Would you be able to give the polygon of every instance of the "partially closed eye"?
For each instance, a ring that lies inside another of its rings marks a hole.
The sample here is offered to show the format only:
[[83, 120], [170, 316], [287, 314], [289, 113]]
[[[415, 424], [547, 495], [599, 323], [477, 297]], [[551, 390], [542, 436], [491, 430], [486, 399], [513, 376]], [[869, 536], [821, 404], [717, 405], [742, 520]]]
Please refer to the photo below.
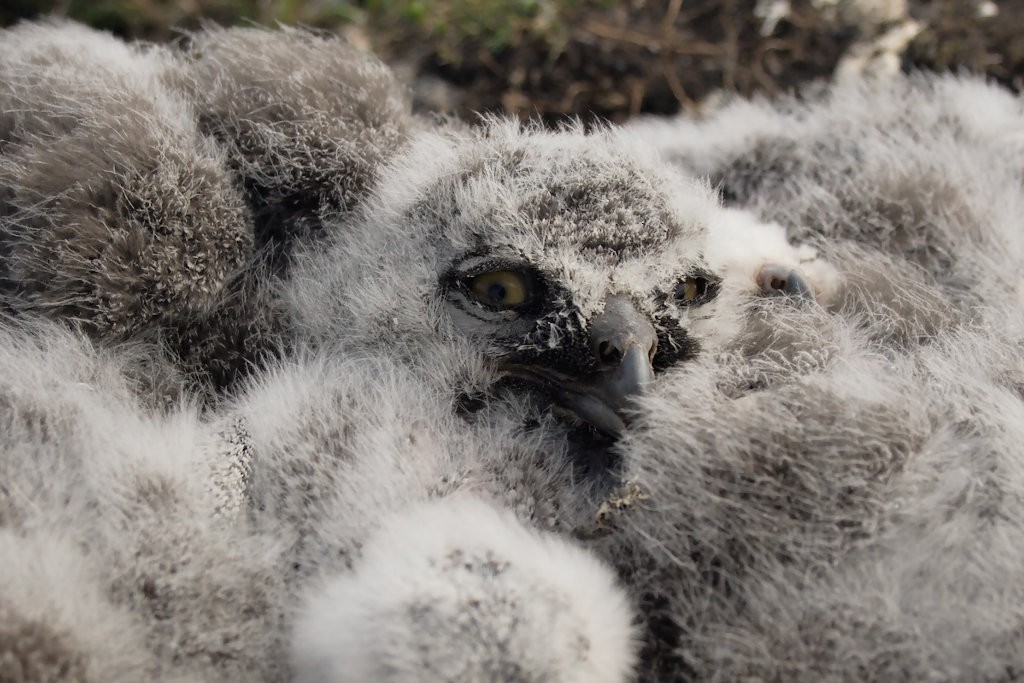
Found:
[[702, 277], [688, 277], [678, 283], [674, 293], [676, 298], [680, 303], [687, 304], [694, 303], [703, 298], [708, 294], [709, 286], [708, 280]]
[[518, 272], [507, 270], [501, 270], [481, 274], [471, 277], [468, 282], [469, 289], [478, 301], [488, 306], [496, 308], [508, 308], [522, 306], [531, 302], [531, 287], [527, 276]]

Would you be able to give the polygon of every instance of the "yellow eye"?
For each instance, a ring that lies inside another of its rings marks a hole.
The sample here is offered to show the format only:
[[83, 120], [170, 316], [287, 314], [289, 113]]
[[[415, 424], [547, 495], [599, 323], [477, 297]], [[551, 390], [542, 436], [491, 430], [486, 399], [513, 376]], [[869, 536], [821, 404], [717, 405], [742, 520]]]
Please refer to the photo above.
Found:
[[702, 277], [688, 277], [682, 281], [676, 286], [675, 293], [676, 299], [682, 303], [692, 303], [704, 297], [708, 292], [708, 281]]
[[472, 277], [469, 282], [470, 289], [474, 295], [480, 302], [493, 307], [512, 307], [521, 305], [527, 302], [529, 296], [528, 283], [522, 274], [511, 271], [494, 271]]
[[694, 278], [687, 278], [677, 286], [676, 297], [684, 301], [689, 302], [697, 298], [699, 294], [699, 289], [697, 280]]

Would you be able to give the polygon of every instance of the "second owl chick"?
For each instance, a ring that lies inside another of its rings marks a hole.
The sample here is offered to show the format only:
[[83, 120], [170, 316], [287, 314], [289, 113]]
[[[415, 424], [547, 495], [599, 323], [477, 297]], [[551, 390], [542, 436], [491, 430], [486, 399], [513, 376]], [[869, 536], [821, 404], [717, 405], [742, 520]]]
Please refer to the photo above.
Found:
[[375, 57], [338, 38], [298, 29], [212, 28], [191, 35], [186, 57], [189, 67], [185, 81], [196, 108], [200, 128], [221, 142], [233, 167], [243, 181], [247, 198], [254, 214], [258, 245], [270, 248], [282, 268], [295, 241], [312, 237], [322, 226], [323, 214], [350, 211], [369, 194], [388, 158], [398, 150], [415, 126], [407, 93], [387, 67]]
[[172, 55], [163, 49], [127, 45], [110, 36], [73, 24], [24, 24], [0, 33], [0, 216], [3, 259], [0, 268], [4, 297], [12, 308], [76, 321], [100, 340], [123, 340], [214, 307], [227, 282], [248, 262], [254, 244], [249, 212], [226, 167], [224, 154], [197, 131], [192, 108], [169, 87], [179, 67]]

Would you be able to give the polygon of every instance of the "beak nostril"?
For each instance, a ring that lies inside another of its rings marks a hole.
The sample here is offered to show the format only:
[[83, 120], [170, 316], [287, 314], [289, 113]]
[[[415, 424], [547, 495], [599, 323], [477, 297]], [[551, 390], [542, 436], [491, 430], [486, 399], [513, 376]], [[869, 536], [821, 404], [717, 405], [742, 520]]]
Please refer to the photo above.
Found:
[[622, 356], [621, 351], [614, 345], [610, 342], [606, 340], [599, 343], [598, 348], [598, 354], [601, 361], [606, 364], [614, 364], [620, 361]]
[[793, 298], [814, 301], [815, 295], [812, 287], [799, 271], [789, 266], [773, 263], [769, 263], [762, 266], [756, 276], [755, 280], [761, 294], [769, 296], [788, 296]]
[[[641, 312], [627, 295], [615, 294], [606, 298], [604, 311], [593, 318], [589, 329], [592, 353], [605, 374], [628, 377], [642, 383], [652, 371], [653, 360], [658, 344], [656, 332], [647, 316]], [[642, 364], [646, 369], [640, 368]]]

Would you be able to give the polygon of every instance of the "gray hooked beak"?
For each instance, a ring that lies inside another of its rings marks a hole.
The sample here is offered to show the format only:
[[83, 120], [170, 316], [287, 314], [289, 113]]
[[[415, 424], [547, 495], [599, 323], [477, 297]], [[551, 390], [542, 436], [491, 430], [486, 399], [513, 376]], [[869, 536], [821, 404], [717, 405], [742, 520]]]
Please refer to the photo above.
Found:
[[607, 434], [616, 436], [626, 428], [620, 413], [632, 398], [642, 393], [655, 376], [651, 361], [657, 346], [657, 336], [652, 324], [644, 314], [640, 312], [627, 296], [615, 294], [605, 300], [605, 310], [590, 322], [591, 347], [602, 369], [593, 388], [595, 395], [567, 390], [563, 397], [577, 415]]
[[651, 361], [657, 346], [657, 335], [650, 321], [636, 307], [629, 298], [622, 295], [612, 295], [606, 299], [604, 311], [592, 320], [590, 332], [592, 348], [601, 366], [603, 378], [598, 384], [613, 404], [620, 408], [632, 397], [641, 393], [655, 377]]

